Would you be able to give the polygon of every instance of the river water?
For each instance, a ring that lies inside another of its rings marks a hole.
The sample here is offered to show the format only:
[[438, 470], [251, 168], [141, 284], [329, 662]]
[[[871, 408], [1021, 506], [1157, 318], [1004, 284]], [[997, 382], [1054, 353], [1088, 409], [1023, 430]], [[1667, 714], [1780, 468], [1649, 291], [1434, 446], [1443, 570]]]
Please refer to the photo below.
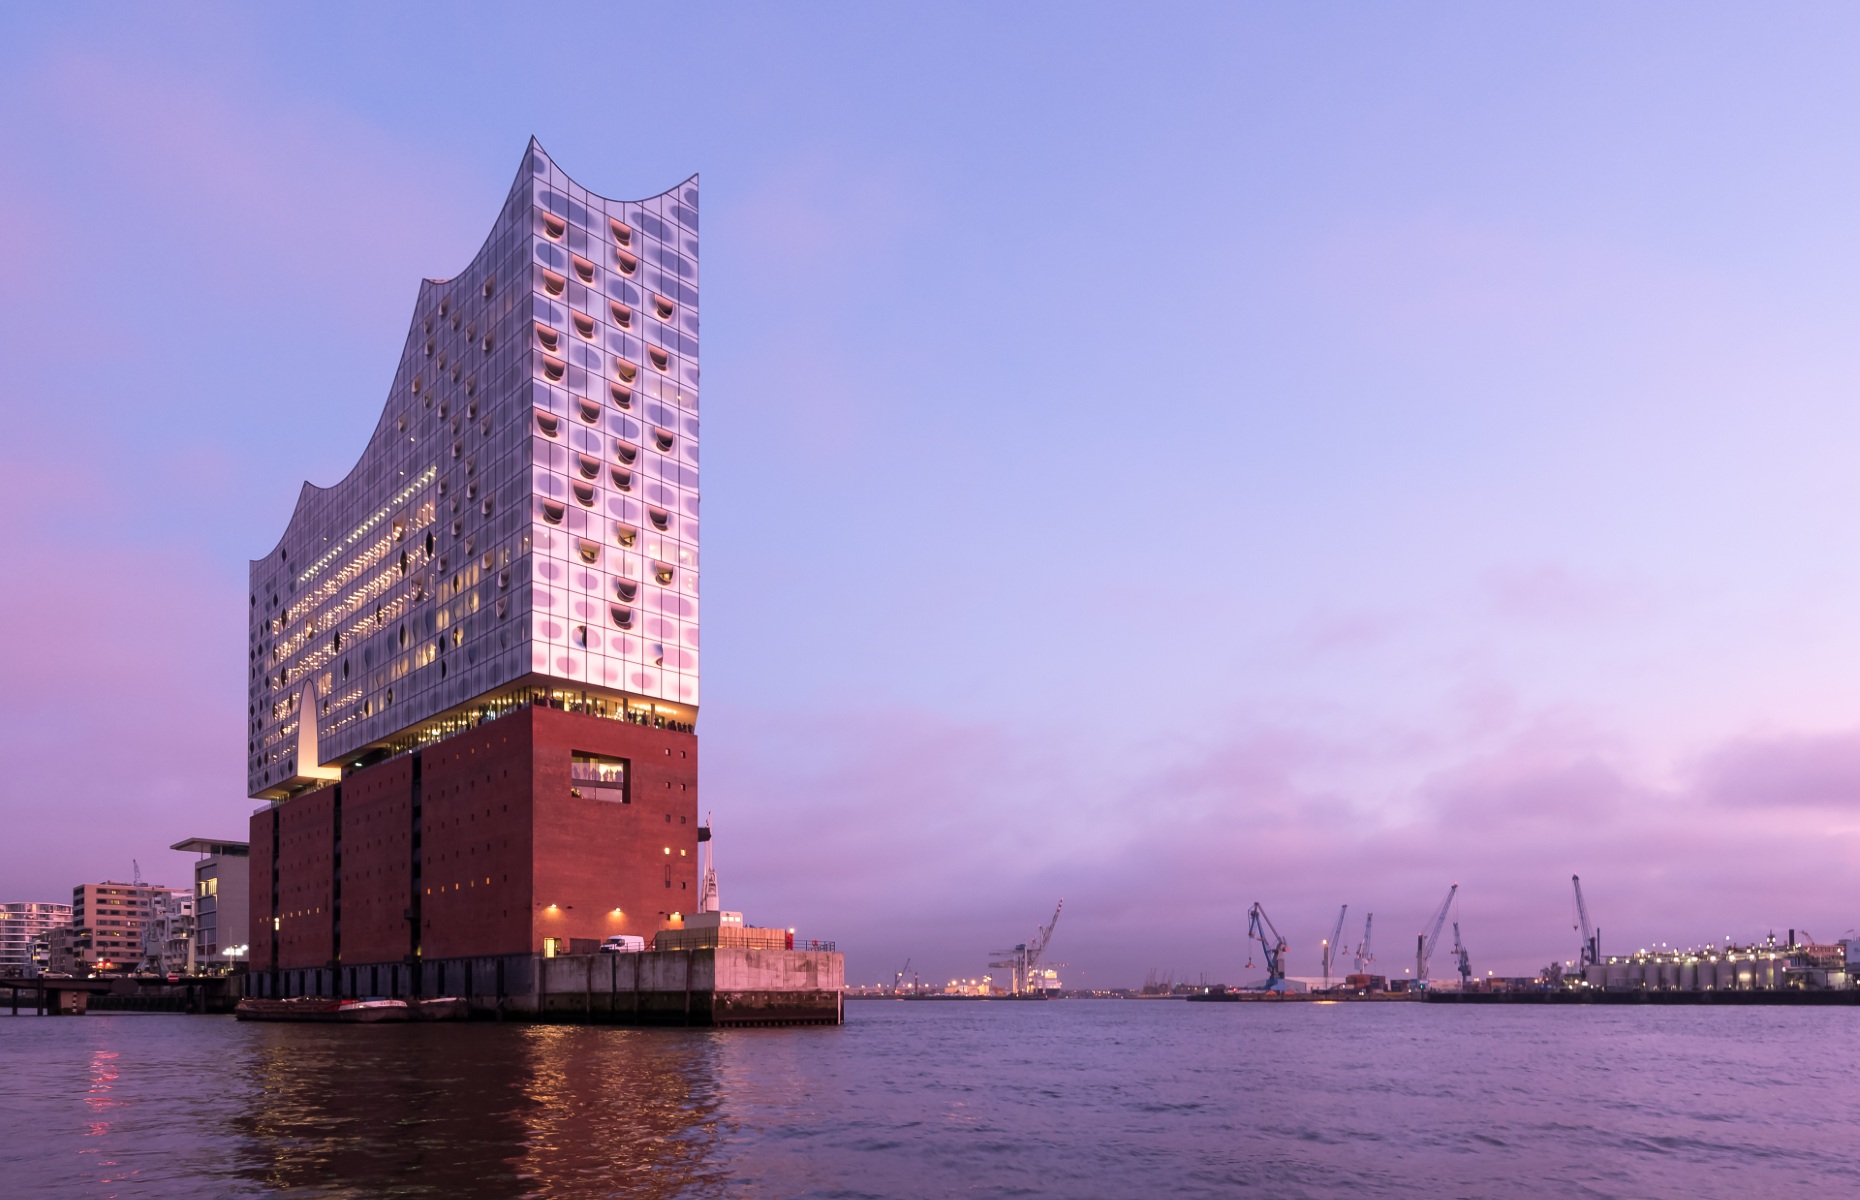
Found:
[[1467, 1008], [1432, 1006], [1060, 1001], [1033, 1004], [850, 1002], [844, 1028], [715, 1032], [482, 1024], [339, 1027], [243, 1024], [219, 1017], [143, 1014], [0, 1018], [0, 1192], [8, 1196], [576, 1197], [1323, 1196], [1769, 1196], [1849, 1191], [1860, 1178], [1860, 1024], [1853, 1009]]

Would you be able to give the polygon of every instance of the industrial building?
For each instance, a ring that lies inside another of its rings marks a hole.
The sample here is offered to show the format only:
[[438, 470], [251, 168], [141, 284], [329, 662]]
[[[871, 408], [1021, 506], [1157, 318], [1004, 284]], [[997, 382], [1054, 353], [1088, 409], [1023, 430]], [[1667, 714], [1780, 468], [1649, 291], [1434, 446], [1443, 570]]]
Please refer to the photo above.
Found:
[[1827, 944], [1798, 941], [1792, 929], [1783, 941], [1772, 937], [1760, 943], [1744, 945], [1725, 944], [1683, 949], [1655, 948], [1581, 964], [1579, 970], [1566, 978], [1565, 985], [1580, 990], [1667, 992], [1835, 991], [1852, 988], [1860, 971], [1860, 938]]
[[695, 177], [645, 200], [609, 200], [574, 183], [532, 140], [483, 248], [460, 273], [422, 282], [397, 371], [372, 438], [348, 476], [328, 488], [305, 484], [281, 541], [249, 568], [249, 794], [267, 802], [250, 820], [250, 969], [257, 994], [397, 994], [481, 979], [495, 957], [498, 995], [529, 985], [539, 998], [552, 975], [514, 957], [588, 953], [613, 938], [651, 940], [698, 911], [699, 498], [698, 185]]

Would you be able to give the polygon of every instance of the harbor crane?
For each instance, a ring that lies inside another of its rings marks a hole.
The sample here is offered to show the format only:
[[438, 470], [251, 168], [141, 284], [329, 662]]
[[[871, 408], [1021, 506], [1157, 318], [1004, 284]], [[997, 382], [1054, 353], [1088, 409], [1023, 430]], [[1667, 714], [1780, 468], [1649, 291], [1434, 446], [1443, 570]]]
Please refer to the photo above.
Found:
[[1572, 875], [1575, 905], [1581, 934], [1583, 939], [1578, 961], [1579, 970], [1600, 962], [1599, 948], [1600, 930], [1592, 928], [1589, 915], [1587, 911], [1578, 875]]
[[901, 994], [902, 988], [902, 982], [909, 970], [911, 959], [907, 957], [906, 964], [896, 972], [894, 978], [893, 995]]
[[1356, 948], [1354, 956], [1355, 973], [1366, 974], [1375, 961], [1371, 943], [1373, 919], [1373, 911], [1366, 916], [1362, 939]]
[[1332, 966], [1340, 941], [1348, 904], [1341, 906], [1333, 933], [1322, 945], [1322, 967], [1325, 990], [1331, 987]]
[[1285, 991], [1285, 955], [1290, 946], [1273, 925], [1260, 903], [1255, 902], [1249, 911], [1249, 952], [1252, 941], [1257, 940], [1261, 945], [1264, 955], [1268, 978], [1262, 990]]
[[1061, 898], [1049, 923], [1036, 931], [1034, 938], [1028, 943], [1018, 944], [1010, 950], [996, 951], [997, 960], [989, 962], [990, 968], [1009, 968], [1012, 972], [1012, 995], [1023, 995], [1033, 990], [1038, 980], [1045, 953], [1063, 908], [1063, 898]]
[[1428, 977], [1428, 965], [1446, 921], [1459, 885], [1455, 883], [1451, 886], [1445, 899], [1433, 919], [1430, 931], [1417, 935], [1417, 953], [1415, 975], [1416, 985], [1425, 988]]
[[1470, 982], [1471, 972], [1468, 953], [1462, 941], [1458, 922], [1454, 921], [1452, 925], [1454, 936], [1453, 952], [1460, 977], [1462, 991], [1466, 990]]

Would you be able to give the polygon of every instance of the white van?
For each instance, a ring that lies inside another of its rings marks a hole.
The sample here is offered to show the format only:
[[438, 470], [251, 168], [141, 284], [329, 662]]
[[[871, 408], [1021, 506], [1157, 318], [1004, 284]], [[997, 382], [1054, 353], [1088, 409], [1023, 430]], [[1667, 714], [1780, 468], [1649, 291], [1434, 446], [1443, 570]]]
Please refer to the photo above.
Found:
[[598, 949], [602, 952], [625, 953], [642, 953], [646, 949], [644, 937], [637, 935], [615, 935], [604, 940]]

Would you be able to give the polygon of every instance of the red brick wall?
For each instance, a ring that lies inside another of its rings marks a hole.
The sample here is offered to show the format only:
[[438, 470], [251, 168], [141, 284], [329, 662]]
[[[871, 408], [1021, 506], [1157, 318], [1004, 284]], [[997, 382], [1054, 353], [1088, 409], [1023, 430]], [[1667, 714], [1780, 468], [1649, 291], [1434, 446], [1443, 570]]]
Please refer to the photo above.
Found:
[[335, 815], [335, 787], [326, 787], [288, 801], [275, 811], [280, 823], [278, 857], [280, 877], [279, 968], [290, 969], [326, 966], [333, 956], [332, 921]]
[[[422, 750], [421, 955], [426, 960], [541, 951], [544, 937], [599, 939], [626, 932], [651, 938], [672, 912], [692, 912], [697, 904], [697, 744], [695, 736], [537, 706], [468, 730]], [[347, 966], [397, 962], [410, 952], [406, 916], [412, 888], [411, 801], [413, 758], [404, 756], [352, 772], [342, 783], [343, 865], [341, 961]], [[297, 798], [251, 820], [254, 969], [269, 968], [261, 935], [270, 928], [270, 819], [279, 820], [280, 916], [278, 970], [325, 966], [331, 958], [335, 792], [329, 787]], [[569, 761], [574, 750], [621, 757], [631, 762], [631, 804], [574, 797]]]
[[353, 772], [343, 782], [342, 829], [342, 959], [345, 964], [368, 964], [400, 961], [412, 951], [411, 931], [406, 915], [412, 892], [412, 757], [406, 755]]
[[276, 817], [276, 809], [264, 808], [253, 814], [249, 823], [248, 839], [250, 845], [248, 915], [251, 942], [248, 957], [249, 969], [256, 971], [272, 969], [277, 965], [274, 960], [275, 943], [272, 925], [271, 894], [272, 852], [272, 831]]
[[422, 957], [426, 960], [529, 951], [532, 866], [530, 771], [531, 723], [527, 709], [456, 735], [423, 750]]
[[[536, 748], [534, 760], [536, 920], [531, 948], [540, 951], [543, 937], [600, 938], [625, 932], [651, 938], [669, 913], [694, 911], [697, 903], [697, 742], [694, 735], [541, 708], [531, 710]], [[571, 752], [578, 750], [627, 758], [631, 763], [631, 804], [573, 798], [569, 770]]]

